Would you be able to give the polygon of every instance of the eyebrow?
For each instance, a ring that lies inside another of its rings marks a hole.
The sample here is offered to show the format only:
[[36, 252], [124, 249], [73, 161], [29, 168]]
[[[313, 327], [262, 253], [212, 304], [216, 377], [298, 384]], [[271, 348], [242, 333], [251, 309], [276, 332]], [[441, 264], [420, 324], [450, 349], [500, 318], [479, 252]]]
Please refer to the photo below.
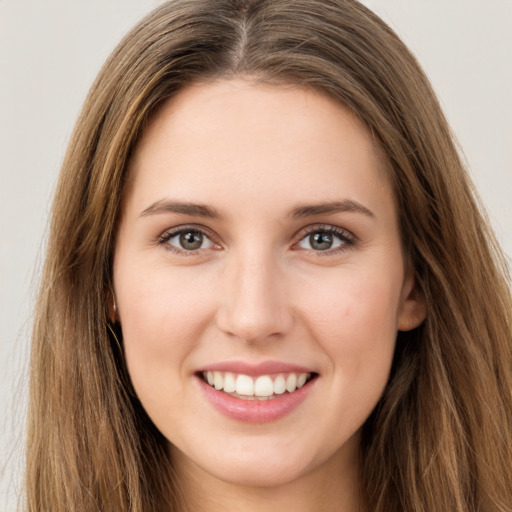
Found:
[[370, 210], [358, 202], [351, 200], [344, 200], [340, 201], [334, 201], [312, 205], [306, 205], [295, 208], [290, 212], [290, 216], [294, 218], [303, 218], [312, 216], [347, 212], [360, 213], [372, 218], [375, 218], [375, 214]]
[[167, 213], [173, 213], [213, 219], [221, 219], [222, 217], [220, 213], [215, 209], [209, 206], [202, 204], [165, 200], [159, 200], [152, 204], [141, 213], [139, 217], [143, 217], [156, 214]]
[[[207, 205], [187, 202], [183, 202], [167, 200], [158, 200], [140, 213], [140, 217], [165, 213], [170, 213], [181, 214], [190, 216], [221, 220], [222, 216], [218, 210]], [[312, 205], [304, 205], [293, 209], [288, 215], [294, 218], [302, 218], [320, 215], [348, 212], [360, 213], [375, 219], [374, 213], [363, 205], [353, 200], [343, 200], [341, 201], [334, 201]]]

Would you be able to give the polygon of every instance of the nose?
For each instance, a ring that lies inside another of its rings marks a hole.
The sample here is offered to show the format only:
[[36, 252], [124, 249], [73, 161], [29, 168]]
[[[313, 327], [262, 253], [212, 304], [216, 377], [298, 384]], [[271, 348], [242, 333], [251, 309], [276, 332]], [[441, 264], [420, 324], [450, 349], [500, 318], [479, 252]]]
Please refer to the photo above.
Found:
[[245, 257], [236, 257], [224, 268], [220, 297], [220, 305], [217, 312], [216, 319], [218, 328], [223, 332], [248, 344], [261, 344], [280, 337], [289, 332], [293, 324], [293, 313], [286, 292], [286, 282], [283, 271], [270, 255], [260, 255], [252, 254]]

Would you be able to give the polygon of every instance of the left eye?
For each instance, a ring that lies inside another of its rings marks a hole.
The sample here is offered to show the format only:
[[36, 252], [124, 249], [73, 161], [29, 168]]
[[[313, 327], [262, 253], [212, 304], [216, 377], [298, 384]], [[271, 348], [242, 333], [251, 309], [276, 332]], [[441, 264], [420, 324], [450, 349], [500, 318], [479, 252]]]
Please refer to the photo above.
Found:
[[350, 242], [347, 237], [340, 234], [337, 234], [331, 231], [323, 230], [317, 230], [310, 233], [301, 240], [297, 245], [302, 249], [318, 251], [325, 251], [338, 248]]
[[183, 251], [193, 251], [201, 249], [210, 249], [214, 244], [210, 238], [200, 231], [191, 229], [181, 230], [181, 231], [168, 234], [162, 241], [174, 248]]

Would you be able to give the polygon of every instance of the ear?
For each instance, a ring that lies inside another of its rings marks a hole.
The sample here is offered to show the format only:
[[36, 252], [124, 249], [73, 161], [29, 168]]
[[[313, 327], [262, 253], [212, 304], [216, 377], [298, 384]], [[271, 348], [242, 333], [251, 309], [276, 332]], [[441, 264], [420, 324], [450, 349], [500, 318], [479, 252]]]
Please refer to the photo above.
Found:
[[398, 330], [405, 331], [411, 330], [419, 326], [424, 320], [427, 314], [427, 307], [425, 299], [421, 291], [417, 285], [412, 270], [409, 270], [405, 277], [400, 306], [398, 314]]

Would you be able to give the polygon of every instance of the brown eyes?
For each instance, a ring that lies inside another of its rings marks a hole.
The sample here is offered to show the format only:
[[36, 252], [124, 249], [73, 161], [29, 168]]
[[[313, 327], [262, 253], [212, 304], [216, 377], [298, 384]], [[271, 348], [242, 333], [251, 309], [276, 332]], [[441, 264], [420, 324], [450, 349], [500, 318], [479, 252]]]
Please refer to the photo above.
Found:
[[[355, 241], [353, 236], [346, 230], [333, 226], [326, 226], [324, 227], [315, 227], [309, 228], [301, 233], [302, 237], [294, 246], [308, 251], [333, 253], [353, 245]], [[211, 237], [204, 231], [198, 228], [185, 227], [181, 227], [164, 233], [159, 239], [159, 244], [164, 245], [174, 252], [179, 254], [190, 255], [198, 251], [209, 249], [221, 249], [221, 246], [213, 241]]]

